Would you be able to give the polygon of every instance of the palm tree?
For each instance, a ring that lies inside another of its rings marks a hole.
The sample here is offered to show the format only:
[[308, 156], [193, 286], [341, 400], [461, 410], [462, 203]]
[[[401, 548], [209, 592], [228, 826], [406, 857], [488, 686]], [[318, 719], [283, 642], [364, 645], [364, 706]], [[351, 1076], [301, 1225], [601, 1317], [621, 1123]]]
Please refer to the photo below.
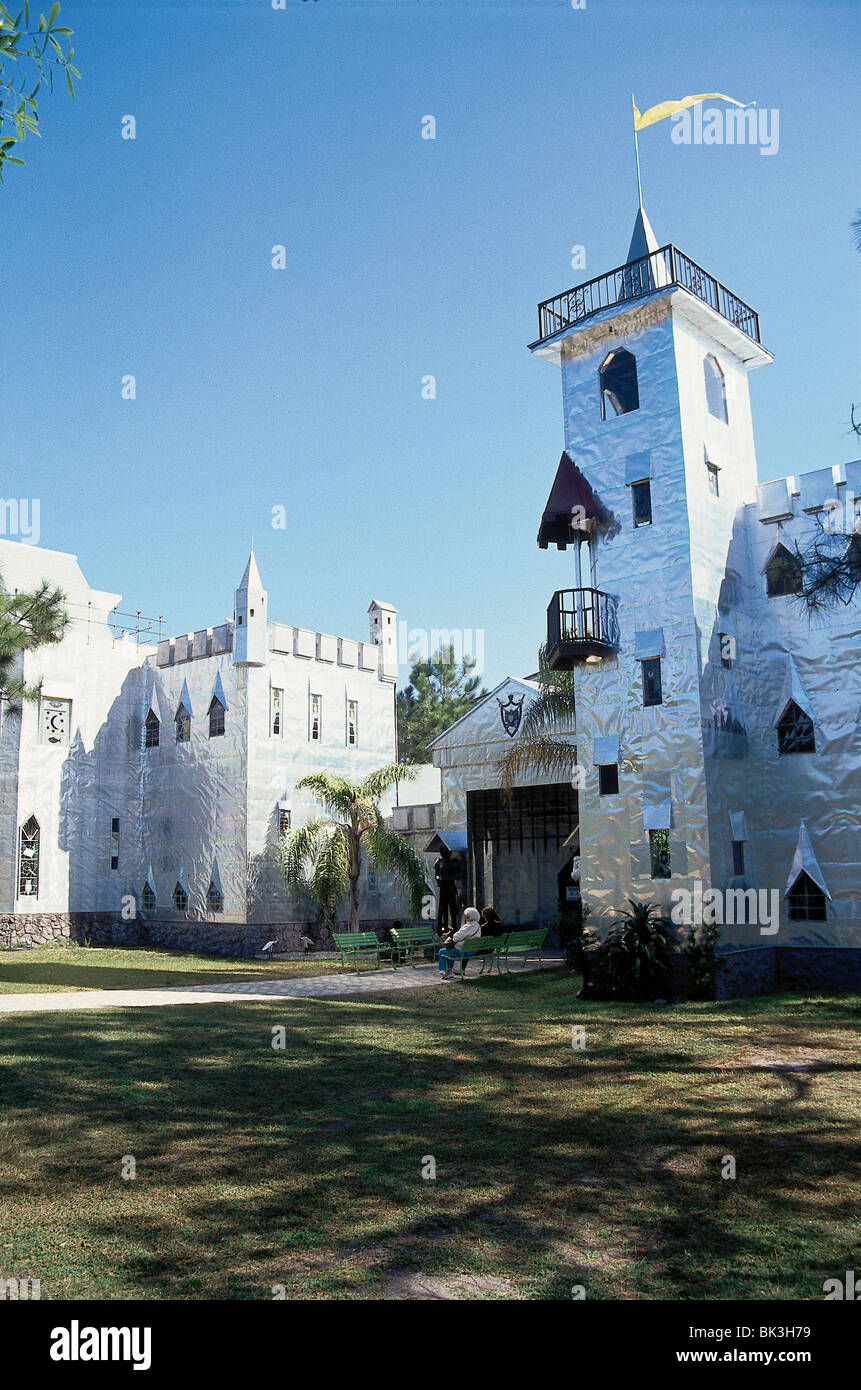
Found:
[[384, 824], [378, 802], [394, 783], [415, 778], [418, 768], [403, 764], [390, 764], [370, 773], [360, 784], [324, 771], [301, 778], [295, 787], [313, 792], [326, 814], [309, 821], [279, 842], [281, 869], [288, 888], [304, 890], [316, 903], [321, 920], [332, 923], [339, 899], [349, 893], [349, 930], [358, 932], [360, 924], [359, 882], [364, 854], [372, 868], [392, 874], [408, 890], [411, 915], [418, 917], [428, 887], [424, 861], [407, 840]]
[[546, 645], [539, 649], [538, 683], [541, 690], [527, 710], [522, 722], [518, 738], [513, 742], [501, 764], [502, 784], [509, 791], [518, 776], [527, 773], [540, 775], [547, 780], [558, 780], [571, 775], [576, 763], [574, 680], [572, 671], [551, 670], [548, 663]]

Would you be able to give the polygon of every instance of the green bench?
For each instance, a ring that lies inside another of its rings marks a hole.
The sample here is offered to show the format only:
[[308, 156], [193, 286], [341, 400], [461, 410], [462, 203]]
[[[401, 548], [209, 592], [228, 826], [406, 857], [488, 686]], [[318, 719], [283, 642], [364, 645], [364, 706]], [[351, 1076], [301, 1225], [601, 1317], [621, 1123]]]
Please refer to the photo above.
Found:
[[382, 959], [387, 958], [390, 964], [396, 964], [392, 959], [392, 948], [388, 943], [380, 942], [374, 932], [358, 932], [354, 933], [333, 933], [333, 939], [339, 955], [339, 969], [343, 970], [344, 964], [348, 961], [355, 964], [356, 973], [359, 973], [359, 959], [374, 959], [378, 969]]
[[538, 961], [540, 968], [544, 969], [541, 951], [547, 932], [547, 928], [522, 931], [515, 931], [507, 934], [502, 940], [503, 945], [499, 960], [504, 960], [507, 972], [511, 973], [509, 961], [511, 955], [519, 956], [523, 958], [525, 964], [527, 956], [533, 951], [537, 952]]
[[471, 960], [476, 959], [481, 961], [480, 977], [486, 972], [491, 975], [494, 961], [499, 965], [500, 950], [506, 937], [482, 936], [465, 939], [455, 947], [462, 952], [454, 961], [453, 965], [445, 973], [449, 975], [454, 974], [459, 965], [461, 978], [465, 977], [467, 966]]
[[408, 928], [391, 928], [391, 934], [396, 944], [396, 955], [393, 959], [396, 966], [403, 959], [408, 959], [412, 967], [415, 965], [414, 955], [418, 951], [423, 955], [428, 948], [436, 950], [439, 945], [439, 941], [431, 926]]

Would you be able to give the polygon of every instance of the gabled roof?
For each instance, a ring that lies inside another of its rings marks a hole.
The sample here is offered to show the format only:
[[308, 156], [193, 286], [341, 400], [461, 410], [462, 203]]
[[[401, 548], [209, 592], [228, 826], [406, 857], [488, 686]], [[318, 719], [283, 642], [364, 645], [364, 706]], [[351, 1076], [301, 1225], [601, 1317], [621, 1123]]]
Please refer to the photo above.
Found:
[[[604, 523], [609, 515], [596, 497], [590, 485], [566, 451], [563, 451], [552, 488], [541, 520], [537, 540], [540, 548], [545, 549], [552, 543], [562, 550], [574, 543], [575, 535], [572, 519], [575, 508], [581, 508], [586, 518]], [[586, 530], [580, 527], [581, 536]]]
[[427, 745], [429, 751], [444, 741], [453, 731], [468, 721], [475, 718], [476, 714], [505, 688], [514, 685], [523, 689], [524, 693], [534, 695], [538, 693], [539, 687], [534, 681], [511, 677], [507, 677], [462, 716]]
[[791, 651], [788, 655], [788, 661], [775, 718], [775, 724], [781, 719], [790, 701], [794, 702], [810, 719], [814, 719], [812, 703], [802, 681]]
[[818, 886], [827, 897], [831, 900], [831, 895], [811, 844], [805, 821], [803, 818], [800, 823], [798, 838], [793, 860], [786, 886], [784, 896], [788, 895], [799, 876], [803, 871]]

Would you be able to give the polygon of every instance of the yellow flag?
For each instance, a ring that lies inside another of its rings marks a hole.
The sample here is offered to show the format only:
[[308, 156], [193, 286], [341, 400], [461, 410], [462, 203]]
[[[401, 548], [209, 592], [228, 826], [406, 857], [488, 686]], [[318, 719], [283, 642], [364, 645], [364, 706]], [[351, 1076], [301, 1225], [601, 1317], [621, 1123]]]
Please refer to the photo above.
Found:
[[650, 108], [641, 114], [632, 98], [634, 127], [635, 132], [668, 117], [676, 112], [687, 108], [707, 99], [713, 99], [725, 101], [740, 107], [744, 107], [756, 103], [743, 103], [723, 94], [717, 93], [708, 93], [696, 95], [689, 95], [679, 100], [662, 102]]

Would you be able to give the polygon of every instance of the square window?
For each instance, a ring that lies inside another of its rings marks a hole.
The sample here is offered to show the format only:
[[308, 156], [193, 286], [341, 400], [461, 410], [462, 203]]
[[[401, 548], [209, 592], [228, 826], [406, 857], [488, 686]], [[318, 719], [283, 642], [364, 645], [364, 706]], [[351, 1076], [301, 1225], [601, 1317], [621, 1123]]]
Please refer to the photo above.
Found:
[[601, 764], [599, 768], [599, 794], [603, 796], [618, 795], [619, 791], [618, 764]]
[[649, 480], [632, 483], [631, 488], [633, 511], [633, 519], [635, 528], [644, 525], [652, 524], [651, 487]]
[[651, 871], [651, 878], [656, 879], [669, 879], [671, 875], [671, 867], [669, 837], [669, 830], [653, 830], [649, 832]]
[[661, 657], [642, 660], [643, 700], [644, 707], [662, 705], [662, 690]]

